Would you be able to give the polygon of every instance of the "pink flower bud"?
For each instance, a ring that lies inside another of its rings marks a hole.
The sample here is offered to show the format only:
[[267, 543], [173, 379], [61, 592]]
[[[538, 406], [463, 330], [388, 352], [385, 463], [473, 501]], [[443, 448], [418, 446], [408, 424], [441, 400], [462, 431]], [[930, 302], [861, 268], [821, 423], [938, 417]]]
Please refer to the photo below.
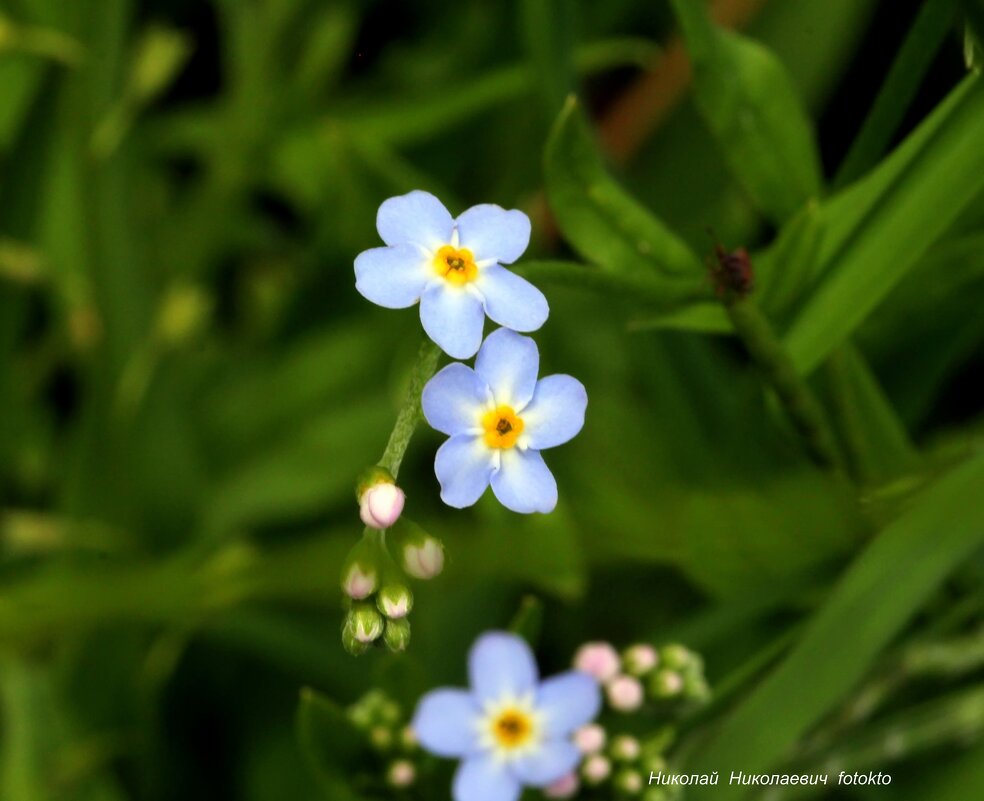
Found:
[[602, 727], [596, 724], [588, 724], [576, 730], [573, 736], [573, 742], [582, 753], [588, 755], [599, 752], [605, 746], [606, 740], [606, 732]]
[[641, 676], [647, 673], [656, 667], [659, 661], [658, 653], [653, 646], [646, 644], [637, 644], [627, 649], [623, 655], [623, 662], [626, 672], [636, 676]]
[[606, 757], [599, 755], [590, 756], [583, 764], [582, 769], [582, 774], [586, 780], [591, 784], [599, 784], [609, 777], [611, 770], [611, 763]]
[[409, 542], [403, 547], [403, 568], [407, 574], [418, 579], [427, 580], [435, 577], [442, 572], [444, 564], [444, 548], [440, 541], [430, 536], [426, 536], [420, 539]]
[[620, 659], [613, 646], [606, 642], [592, 642], [582, 645], [578, 650], [574, 659], [574, 668], [595, 678], [600, 683], [606, 683], [612, 679], [620, 672]]
[[617, 711], [628, 712], [634, 711], [641, 706], [644, 696], [644, 690], [642, 685], [636, 678], [625, 675], [619, 675], [606, 685], [607, 696], [610, 706]]
[[355, 600], [362, 600], [369, 596], [376, 588], [377, 578], [374, 570], [365, 570], [358, 564], [352, 564], [342, 582], [342, 588], [346, 595]]
[[543, 790], [545, 797], [553, 799], [565, 799], [573, 797], [577, 792], [580, 786], [580, 782], [576, 774], [572, 772], [562, 777], [551, 784]]
[[368, 487], [362, 494], [360, 500], [360, 517], [366, 526], [376, 529], [386, 529], [392, 526], [399, 518], [404, 508], [405, 496], [402, 490], [393, 483], [383, 482]]
[[387, 775], [387, 780], [390, 786], [397, 788], [405, 788], [410, 786], [416, 781], [416, 770], [414, 765], [408, 760], [402, 759], [393, 762], [390, 766]]

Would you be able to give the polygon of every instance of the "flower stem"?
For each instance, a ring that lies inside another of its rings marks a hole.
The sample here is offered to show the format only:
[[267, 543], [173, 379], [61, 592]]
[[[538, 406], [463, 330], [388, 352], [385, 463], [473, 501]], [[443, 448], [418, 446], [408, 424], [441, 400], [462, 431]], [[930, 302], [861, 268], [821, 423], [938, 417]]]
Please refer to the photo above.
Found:
[[378, 463], [379, 466], [387, 470], [396, 478], [401, 464], [413, 433], [422, 415], [421, 408], [421, 395], [425, 384], [434, 375], [440, 354], [440, 349], [429, 340], [425, 340], [421, 346], [411, 373], [407, 392], [385, 449]]
[[763, 372], [802, 438], [813, 460], [820, 466], [839, 471], [843, 469], [843, 462], [824, 409], [804, 379], [798, 374], [792, 361], [775, 334], [770, 323], [750, 297], [744, 296], [725, 297], [724, 305], [730, 320], [753, 360]]

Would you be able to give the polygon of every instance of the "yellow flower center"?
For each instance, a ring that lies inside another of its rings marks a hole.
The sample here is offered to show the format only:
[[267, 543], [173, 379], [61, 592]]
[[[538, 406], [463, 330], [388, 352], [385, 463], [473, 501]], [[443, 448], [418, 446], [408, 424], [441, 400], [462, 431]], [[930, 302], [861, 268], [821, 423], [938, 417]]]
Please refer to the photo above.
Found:
[[444, 245], [434, 255], [433, 265], [436, 272], [454, 285], [460, 286], [468, 283], [477, 277], [478, 271], [472, 252], [466, 248], [456, 248], [450, 245]]
[[501, 747], [507, 749], [519, 748], [528, 743], [534, 735], [534, 722], [529, 714], [516, 708], [507, 708], [493, 718], [491, 723], [493, 739]]
[[518, 417], [510, 406], [500, 405], [496, 409], [486, 412], [482, 417], [481, 423], [484, 430], [484, 442], [491, 448], [506, 449], [514, 447], [524, 428], [524, 421]]

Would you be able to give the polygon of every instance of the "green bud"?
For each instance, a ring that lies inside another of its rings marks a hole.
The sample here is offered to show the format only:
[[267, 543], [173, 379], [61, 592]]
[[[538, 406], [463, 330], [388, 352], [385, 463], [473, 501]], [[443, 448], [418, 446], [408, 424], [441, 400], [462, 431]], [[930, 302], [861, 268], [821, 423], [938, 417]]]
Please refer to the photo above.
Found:
[[394, 741], [394, 734], [391, 728], [380, 725], [372, 728], [369, 733], [369, 740], [373, 748], [379, 751], [386, 751], [390, 749]]
[[664, 667], [674, 670], [680, 670], [690, 665], [694, 661], [695, 654], [684, 646], [679, 644], [671, 644], [661, 647], [660, 652], [661, 662]]
[[379, 710], [379, 719], [384, 723], [391, 726], [395, 726], [402, 718], [402, 710], [399, 703], [387, 697], [380, 705]]
[[628, 762], [635, 760], [640, 756], [641, 748], [639, 741], [634, 737], [627, 735], [619, 735], [613, 739], [610, 748], [610, 753], [613, 758], [619, 761]]
[[618, 772], [614, 778], [614, 786], [621, 792], [628, 795], [637, 795], [642, 791], [644, 784], [642, 775], [637, 771], [629, 769], [625, 769]]
[[398, 619], [406, 617], [413, 607], [413, 597], [409, 588], [398, 584], [388, 584], [381, 589], [377, 597], [377, 606], [382, 614], [391, 619]]
[[385, 625], [384, 640], [387, 646], [391, 651], [398, 652], [405, 651], [409, 644], [411, 633], [409, 621], [404, 618], [393, 620], [388, 620]]
[[384, 620], [377, 610], [369, 603], [355, 603], [347, 615], [346, 628], [351, 630], [354, 637], [358, 642], [368, 645], [376, 640], [383, 634]]
[[356, 639], [353, 630], [349, 625], [344, 625], [342, 632], [342, 642], [343, 646], [348, 653], [354, 656], [359, 656], [365, 653], [369, 645]]
[[344, 594], [354, 600], [362, 600], [368, 598], [377, 588], [379, 580], [381, 556], [378, 546], [369, 537], [363, 537], [350, 551], [343, 566], [341, 577], [341, 584]]
[[648, 683], [650, 692], [652, 696], [658, 699], [665, 699], [674, 698], [680, 695], [684, 685], [682, 676], [677, 672], [668, 668], [664, 668], [656, 671], [652, 674]]

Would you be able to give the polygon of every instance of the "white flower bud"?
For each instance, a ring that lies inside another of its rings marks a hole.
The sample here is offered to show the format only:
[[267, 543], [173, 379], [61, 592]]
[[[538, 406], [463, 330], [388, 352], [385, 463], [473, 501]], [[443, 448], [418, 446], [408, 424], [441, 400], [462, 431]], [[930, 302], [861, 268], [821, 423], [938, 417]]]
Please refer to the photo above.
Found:
[[612, 679], [619, 673], [621, 666], [618, 654], [612, 645], [606, 642], [591, 642], [583, 645], [578, 649], [574, 659], [574, 668], [592, 676], [600, 683], [606, 683]]
[[580, 783], [577, 774], [572, 772], [555, 781], [544, 789], [544, 796], [551, 799], [565, 799], [572, 798], [579, 791]]
[[432, 579], [442, 572], [444, 565], [444, 549], [442, 543], [434, 537], [428, 535], [421, 538], [415, 538], [406, 543], [403, 548], [403, 569], [410, 576], [424, 580]]
[[360, 517], [366, 526], [376, 529], [386, 529], [392, 526], [399, 518], [403, 510], [405, 502], [405, 493], [393, 483], [383, 482], [372, 485], [363, 491], [360, 498]]
[[389, 767], [387, 774], [387, 781], [390, 786], [400, 789], [406, 788], [412, 785], [416, 779], [416, 769], [411, 761], [404, 759], [393, 761]]
[[606, 732], [599, 724], [588, 724], [576, 730], [573, 736], [573, 741], [577, 748], [585, 755], [590, 755], [599, 752], [604, 748], [606, 741]]
[[622, 735], [615, 738], [612, 742], [610, 751], [612, 755], [616, 760], [630, 762], [635, 760], [640, 756], [641, 748], [639, 741], [634, 737], [627, 735]]
[[377, 597], [377, 605], [381, 613], [391, 619], [399, 619], [405, 617], [413, 607], [413, 597], [409, 589], [401, 585], [393, 584], [384, 586], [380, 591]]
[[376, 589], [377, 578], [376, 571], [354, 562], [349, 568], [342, 581], [342, 588], [344, 593], [354, 600], [361, 600], [367, 598]]
[[642, 676], [656, 667], [659, 662], [659, 657], [655, 648], [647, 644], [637, 644], [627, 649], [623, 655], [623, 664], [626, 672], [637, 677]]
[[607, 779], [611, 772], [611, 763], [606, 757], [599, 755], [594, 755], [585, 760], [582, 766], [582, 774], [586, 782], [592, 785], [597, 785]]
[[634, 677], [626, 675], [619, 675], [606, 685], [607, 698], [611, 707], [619, 712], [631, 712], [637, 710], [642, 704], [644, 697], [644, 690], [642, 684]]

